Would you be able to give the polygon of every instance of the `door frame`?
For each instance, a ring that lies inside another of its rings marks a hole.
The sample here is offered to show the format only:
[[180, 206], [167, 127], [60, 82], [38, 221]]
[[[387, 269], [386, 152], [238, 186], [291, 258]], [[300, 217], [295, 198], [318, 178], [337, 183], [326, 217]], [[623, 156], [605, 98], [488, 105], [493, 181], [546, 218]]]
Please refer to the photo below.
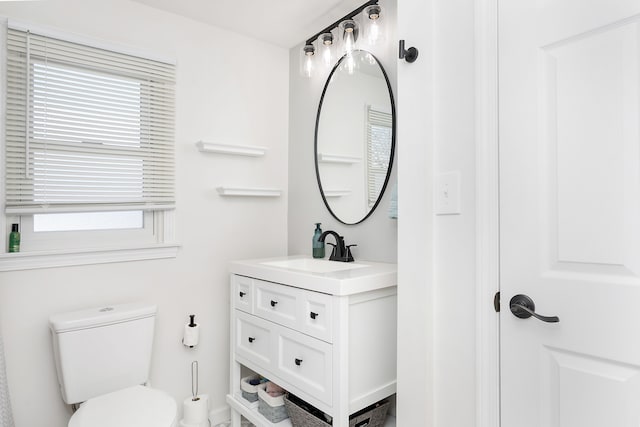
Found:
[[475, 12], [475, 101], [476, 113], [475, 124], [476, 146], [476, 336], [476, 427], [500, 427], [500, 328], [499, 315], [493, 308], [493, 296], [500, 290], [499, 273], [499, 185], [498, 68], [498, 0], [474, 0]]

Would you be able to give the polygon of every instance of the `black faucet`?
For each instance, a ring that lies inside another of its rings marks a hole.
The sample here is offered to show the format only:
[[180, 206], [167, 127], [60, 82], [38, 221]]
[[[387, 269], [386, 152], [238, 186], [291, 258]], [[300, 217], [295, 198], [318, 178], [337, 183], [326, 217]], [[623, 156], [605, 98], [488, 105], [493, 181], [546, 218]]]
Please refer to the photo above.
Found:
[[344, 238], [334, 231], [329, 230], [322, 233], [318, 240], [320, 242], [324, 242], [327, 235], [333, 235], [337, 244], [327, 243], [333, 246], [333, 248], [329, 260], [335, 261], [348, 262], [354, 262], [350, 247], [358, 245], [351, 245], [345, 246]]

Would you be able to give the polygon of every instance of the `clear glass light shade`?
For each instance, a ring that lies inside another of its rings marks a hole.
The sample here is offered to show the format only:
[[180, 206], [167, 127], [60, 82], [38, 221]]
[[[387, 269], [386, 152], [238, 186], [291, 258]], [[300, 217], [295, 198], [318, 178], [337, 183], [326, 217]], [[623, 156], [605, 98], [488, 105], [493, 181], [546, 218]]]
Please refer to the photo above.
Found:
[[315, 49], [313, 45], [307, 44], [301, 49], [300, 54], [300, 74], [304, 77], [310, 78], [313, 75], [315, 63]]
[[322, 63], [326, 68], [330, 68], [334, 64], [335, 60], [335, 41], [334, 37], [332, 33], [324, 33], [319, 36], [317, 41], [318, 49], [318, 57]]
[[348, 74], [353, 74], [357, 67], [357, 63], [353, 56], [353, 51], [357, 48], [356, 43], [358, 36], [358, 26], [356, 22], [352, 20], [346, 20], [339, 24], [340, 33], [342, 37], [342, 49], [345, 57], [342, 63], [342, 67], [346, 70]]
[[358, 37], [358, 33], [359, 29], [357, 23], [353, 20], [345, 20], [339, 24], [339, 29], [342, 41], [342, 53], [349, 55], [356, 49], [356, 42]]
[[371, 5], [364, 9], [362, 18], [363, 22], [363, 37], [368, 45], [376, 45], [384, 40], [384, 23], [382, 9], [379, 5]]

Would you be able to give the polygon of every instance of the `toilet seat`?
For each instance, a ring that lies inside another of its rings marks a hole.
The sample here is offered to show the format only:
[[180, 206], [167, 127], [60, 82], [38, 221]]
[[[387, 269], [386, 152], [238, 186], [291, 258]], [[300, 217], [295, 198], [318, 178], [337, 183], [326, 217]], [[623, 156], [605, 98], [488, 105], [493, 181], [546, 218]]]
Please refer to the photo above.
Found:
[[162, 391], [139, 385], [103, 395], [90, 399], [81, 405], [79, 409], [74, 413], [69, 422], [68, 427], [176, 427], [176, 420], [177, 406], [174, 399]]

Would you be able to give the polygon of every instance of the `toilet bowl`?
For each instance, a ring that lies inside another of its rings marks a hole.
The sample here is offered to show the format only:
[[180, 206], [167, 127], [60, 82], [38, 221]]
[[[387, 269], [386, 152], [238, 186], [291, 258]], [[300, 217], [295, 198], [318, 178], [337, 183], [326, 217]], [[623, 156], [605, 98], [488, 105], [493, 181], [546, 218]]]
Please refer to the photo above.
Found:
[[134, 386], [125, 389], [99, 396], [84, 402], [73, 415], [67, 427], [177, 427], [177, 406], [174, 399], [162, 391], [143, 386]]

